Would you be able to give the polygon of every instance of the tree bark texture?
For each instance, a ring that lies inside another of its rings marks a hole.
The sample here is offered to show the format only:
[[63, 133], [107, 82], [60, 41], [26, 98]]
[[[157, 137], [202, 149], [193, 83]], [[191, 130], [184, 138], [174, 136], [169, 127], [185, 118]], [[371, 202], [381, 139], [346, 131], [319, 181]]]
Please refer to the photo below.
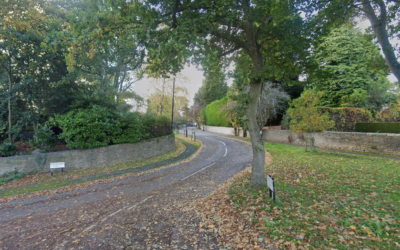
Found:
[[255, 189], [260, 189], [264, 187], [265, 180], [264, 179], [265, 153], [262, 140], [259, 135], [259, 128], [256, 117], [257, 112], [257, 108], [259, 97], [261, 90], [261, 84], [259, 81], [255, 81], [250, 84], [250, 100], [246, 109], [247, 123], [250, 134], [252, 145], [253, 157], [252, 162], [252, 166], [251, 187]]
[[11, 76], [12, 75], [8, 74], [9, 84], [9, 91], [8, 108], [8, 112], [9, 110], [8, 116], [9, 128], [8, 133], [9, 131], [8, 139], [9, 137], [9, 142], [12, 143], [12, 133], [11, 135], [12, 127], [12, 116], [11, 101], [11, 97], [12, 85]]
[[382, 2], [379, 4], [381, 12], [380, 14], [380, 18], [377, 17], [369, 1], [363, 1], [362, 6], [363, 4], [363, 10], [370, 22], [378, 41], [382, 48], [387, 63], [391, 71], [397, 79], [399, 86], [400, 84], [400, 64], [397, 60], [394, 50], [389, 40], [389, 39], [386, 27], [387, 19], [386, 5]]

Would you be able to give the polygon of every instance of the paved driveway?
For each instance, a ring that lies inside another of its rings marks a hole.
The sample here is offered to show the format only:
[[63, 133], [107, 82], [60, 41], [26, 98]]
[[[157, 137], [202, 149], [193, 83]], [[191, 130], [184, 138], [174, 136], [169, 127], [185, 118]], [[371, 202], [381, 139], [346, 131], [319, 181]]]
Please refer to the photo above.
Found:
[[212, 191], [215, 186], [225, 181], [250, 164], [252, 154], [250, 145], [224, 137], [220, 137], [196, 129], [197, 138], [203, 142], [204, 148], [202, 152], [190, 162], [184, 162], [168, 168], [139, 176], [129, 176], [120, 180], [91, 186], [83, 189], [45, 196], [22, 199], [0, 204], [0, 249], [202, 249], [219, 249], [218, 242], [212, 233], [199, 227], [199, 219], [189, 205], [193, 200], [204, 197]]

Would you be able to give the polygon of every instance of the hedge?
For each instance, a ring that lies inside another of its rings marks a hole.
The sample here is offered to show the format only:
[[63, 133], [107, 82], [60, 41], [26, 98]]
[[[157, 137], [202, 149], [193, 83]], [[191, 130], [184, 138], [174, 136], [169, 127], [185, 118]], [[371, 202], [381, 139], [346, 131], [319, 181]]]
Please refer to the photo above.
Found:
[[375, 122], [372, 122], [368, 123], [356, 123], [356, 126], [355, 131], [358, 132], [364, 132], [383, 133], [400, 133], [400, 122], [389, 122], [385, 123]]
[[[393, 122], [400, 121], [400, 102], [394, 103], [386, 111], [380, 112], [374, 110], [370, 110], [365, 108], [345, 107], [317, 107], [323, 113], [329, 113], [329, 118], [335, 122], [335, 126], [329, 130], [333, 131], [348, 132], [352, 132], [356, 131], [356, 123], [364, 123], [381, 122], [388, 123]], [[290, 120], [285, 120], [280, 124], [287, 128]]]
[[169, 117], [159, 116], [143, 115], [137, 112], [133, 113], [119, 113], [109, 108], [93, 105], [88, 108], [71, 111], [63, 115], [57, 115], [48, 122], [52, 126], [61, 129], [62, 133], [57, 137], [65, 141], [68, 148], [75, 149], [93, 148], [105, 146], [112, 144], [127, 143], [137, 142], [142, 140], [167, 135], [172, 133], [171, 124]]
[[228, 99], [226, 96], [225, 98], [212, 102], [203, 109], [200, 112], [204, 115], [205, 125], [212, 126], [216, 126], [231, 127], [231, 123], [229, 121], [226, 117], [227, 112], [222, 111], [223, 108], [227, 105]]
[[346, 107], [340, 107], [336, 108], [330, 107], [319, 107], [318, 109], [323, 113], [328, 113], [330, 120], [333, 120], [335, 122], [335, 126], [331, 130], [335, 131], [348, 132], [355, 132], [355, 126], [357, 122], [376, 122], [379, 117], [379, 113], [377, 112], [362, 108]]

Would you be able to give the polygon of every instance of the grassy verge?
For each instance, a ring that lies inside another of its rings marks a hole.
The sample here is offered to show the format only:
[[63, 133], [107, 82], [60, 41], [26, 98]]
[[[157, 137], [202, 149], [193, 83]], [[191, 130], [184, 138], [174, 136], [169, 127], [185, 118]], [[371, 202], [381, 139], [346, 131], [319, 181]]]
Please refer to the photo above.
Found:
[[277, 191], [276, 196], [277, 202], [273, 203], [269, 197], [267, 188], [257, 191], [249, 188], [250, 175], [234, 183], [229, 191], [234, 202], [234, 206], [244, 214], [251, 222], [253, 228], [264, 231], [264, 236], [270, 238], [282, 248], [343, 249], [395, 249], [400, 247], [400, 161], [356, 155], [340, 154], [324, 151], [319, 151], [315, 153], [306, 152], [301, 148], [272, 143], [268, 143], [268, 150], [273, 158], [273, 163], [267, 167], [265, 173], [274, 176]]
[[42, 173], [30, 174], [18, 179], [11, 181], [0, 186], [0, 197], [44, 190], [75, 184], [91, 181], [104, 178], [109, 178], [110, 176], [95, 177], [77, 181], [70, 181], [73, 179], [90, 176], [95, 176], [101, 174], [105, 174], [120, 170], [133, 169], [150, 164], [164, 161], [176, 157], [185, 151], [186, 147], [178, 140], [176, 140], [176, 145], [174, 150], [159, 156], [139, 161], [132, 162], [128, 162], [100, 168], [72, 171], [66, 172], [62, 175], [58, 173], [53, 176], [47, 173]]
[[196, 148], [200, 147], [201, 144], [200, 143], [198, 140], [194, 141], [193, 142], [189, 134], [188, 133], [188, 137], [183, 136], [185, 135], [179, 134], [175, 134], [175, 137], [179, 139], [185, 140], [185, 141], [190, 143], [196, 147]]

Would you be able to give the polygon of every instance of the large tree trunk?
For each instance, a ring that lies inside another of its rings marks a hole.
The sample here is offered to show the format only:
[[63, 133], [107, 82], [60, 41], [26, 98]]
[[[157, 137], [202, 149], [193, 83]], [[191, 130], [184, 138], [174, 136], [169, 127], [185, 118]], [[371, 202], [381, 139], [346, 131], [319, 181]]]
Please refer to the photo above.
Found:
[[12, 143], [12, 133], [11, 135], [12, 127], [12, 116], [11, 101], [11, 97], [12, 85], [11, 76], [12, 75], [8, 74], [9, 84], [9, 91], [8, 108], [8, 116], [9, 128], [8, 133], [9, 131], [8, 139], [9, 137], [9, 142]]
[[259, 97], [261, 90], [261, 85], [260, 80], [256, 81], [252, 81], [250, 85], [250, 100], [246, 109], [247, 123], [251, 138], [253, 155], [252, 166], [251, 187], [255, 189], [260, 189], [264, 187], [264, 177], [265, 155], [265, 151], [263, 147], [263, 143], [259, 135], [259, 128], [257, 122], [256, 116]]
[[397, 60], [393, 47], [389, 41], [388, 34], [386, 28], [387, 13], [386, 8], [384, 2], [377, 2], [380, 6], [381, 11], [380, 18], [377, 17], [369, 1], [363, 1], [362, 6], [363, 4], [363, 10], [370, 22], [378, 41], [381, 46], [387, 63], [391, 71], [397, 79], [399, 86], [400, 84], [400, 64]]

